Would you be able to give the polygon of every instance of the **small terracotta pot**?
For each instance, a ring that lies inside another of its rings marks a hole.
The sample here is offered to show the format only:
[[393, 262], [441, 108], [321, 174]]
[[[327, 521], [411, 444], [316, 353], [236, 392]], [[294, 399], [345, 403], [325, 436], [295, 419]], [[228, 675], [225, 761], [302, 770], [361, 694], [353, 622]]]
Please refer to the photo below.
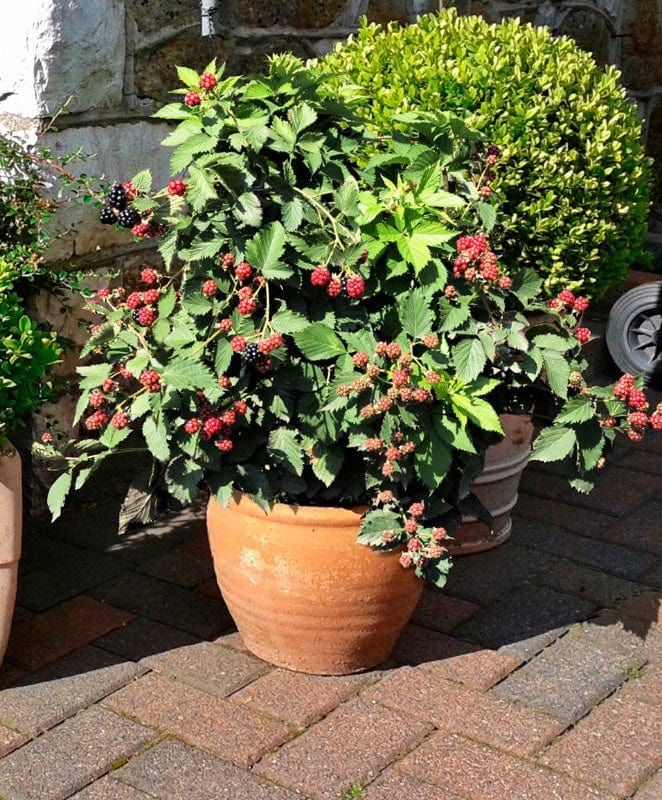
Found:
[[219, 588], [247, 648], [259, 657], [275, 665], [306, 673], [328, 675], [347, 674], [371, 668], [386, 660], [416, 606], [424, 584], [412, 571], [399, 565], [400, 550], [380, 554], [356, 542], [362, 510], [295, 506], [276, 503], [268, 514], [243, 495], [236, 494], [226, 509], [212, 497], [206, 511], [209, 537]]
[[18, 565], [21, 552], [22, 532], [22, 505], [21, 460], [16, 449], [6, 446], [4, 451], [0, 448], [0, 663], [3, 658], [7, 647], [14, 610], [17, 585]]
[[449, 551], [452, 556], [481, 552], [499, 545], [510, 536], [512, 528], [511, 513], [517, 502], [520, 479], [529, 457], [534, 429], [530, 417], [523, 415], [501, 414], [500, 420], [505, 433], [504, 439], [486, 450], [484, 469], [470, 488], [492, 515], [494, 522], [492, 529], [475, 517], [463, 517], [462, 524], [449, 544]]

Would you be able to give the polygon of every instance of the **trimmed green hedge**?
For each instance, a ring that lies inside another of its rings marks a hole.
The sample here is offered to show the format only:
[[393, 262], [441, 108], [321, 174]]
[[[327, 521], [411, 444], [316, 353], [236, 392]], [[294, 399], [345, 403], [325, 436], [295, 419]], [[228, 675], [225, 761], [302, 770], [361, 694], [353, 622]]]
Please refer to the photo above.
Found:
[[643, 265], [648, 258], [643, 248], [651, 190], [650, 161], [645, 155], [641, 135], [642, 126], [635, 105], [627, 99], [616, 69], [599, 70], [591, 56], [566, 37], [553, 37], [548, 29], [524, 24], [513, 18], [496, 25], [476, 16], [461, 16], [453, 9], [420, 17], [417, 23], [404, 27], [392, 22], [386, 28], [363, 21], [360, 30], [317, 64], [328, 73], [330, 90], [349, 82], [366, 88], [364, 112], [377, 131], [390, 130], [393, 115], [412, 109], [449, 111], [459, 115], [480, 134], [486, 144], [498, 144], [502, 152], [493, 187], [502, 203], [504, 231], [499, 248], [503, 261], [511, 267], [533, 266], [543, 277], [550, 294], [564, 287], [598, 296], [624, 279], [631, 264]]

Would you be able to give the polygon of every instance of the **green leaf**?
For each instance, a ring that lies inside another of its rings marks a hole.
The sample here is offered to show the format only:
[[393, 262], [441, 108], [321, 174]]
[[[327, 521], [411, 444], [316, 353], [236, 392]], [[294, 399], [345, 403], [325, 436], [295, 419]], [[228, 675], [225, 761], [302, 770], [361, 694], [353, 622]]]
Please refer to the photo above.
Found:
[[50, 487], [47, 498], [47, 504], [52, 516], [52, 522], [59, 517], [66, 498], [71, 487], [72, 479], [72, 473], [66, 472], [60, 475]]
[[261, 203], [257, 195], [251, 192], [241, 194], [232, 207], [232, 212], [236, 219], [246, 225], [258, 228], [262, 223], [263, 215], [263, 211]]
[[153, 177], [149, 169], [144, 169], [131, 178], [131, 182], [137, 191], [147, 193], [151, 191]]
[[201, 211], [208, 200], [217, 199], [217, 192], [207, 170], [198, 168], [198, 166], [192, 165], [189, 171], [189, 180], [187, 196], [191, 204], [195, 211]]
[[325, 486], [329, 487], [333, 482], [337, 476], [342, 466], [344, 459], [344, 452], [342, 448], [336, 445], [322, 444], [315, 445], [315, 455], [311, 459], [312, 470], [315, 475]]
[[428, 306], [424, 294], [420, 289], [415, 289], [406, 294], [403, 300], [400, 304], [400, 317], [404, 331], [413, 339], [417, 339], [426, 334], [431, 333], [433, 322], [432, 312]]
[[292, 275], [292, 269], [278, 263], [284, 252], [286, 237], [286, 231], [280, 222], [274, 221], [258, 232], [246, 245], [246, 258], [254, 267], [257, 271], [262, 273], [267, 280], [272, 279], [286, 278]]
[[487, 233], [491, 232], [497, 220], [497, 212], [495, 207], [485, 202], [479, 202], [475, 205], [484, 228]]
[[480, 374], [487, 360], [484, 349], [480, 341], [474, 338], [467, 338], [458, 343], [452, 350], [452, 353], [458, 376], [466, 382], [470, 382], [476, 379]]
[[585, 395], [580, 396], [568, 399], [555, 419], [555, 424], [568, 424], [584, 422], [595, 417], [595, 410], [590, 398]]
[[180, 81], [189, 88], [198, 89], [200, 76], [196, 71], [191, 68], [180, 66], [176, 66], [177, 75]]
[[491, 404], [475, 396], [469, 396], [457, 393], [449, 394], [449, 398], [454, 407], [454, 409], [467, 417], [483, 430], [490, 431], [503, 434], [503, 429], [497, 413]]
[[177, 297], [175, 289], [171, 286], [160, 298], [157, 306], [159, 315], [161, 317], [168, 317], [174, 309]]
[[301, 102], [289, 110], [288, 117], [295, 133], [297, 134], [314, 124], [318, 117], [317, 113], [305, 102]]
[[358, 543], [381, 549], [392, 549], [394, 543], [384, 542], [382, 536], [387, 531], [392, 532], [396, 537], [401, 532], [402, 524], [400, 517], [394, 513], [389, 511], [379, 509], [375, 509], [366, 514], [362, 521], [357, 539]]
[[178, 457], [169, 464], [165, 474], [166, 485], [169, 493], [183, 504], [188, 505], [194, 500], [198, 493], [200, 483], [204, 477], [203, 469], [190, 459], [183, 457]]
[[182, 120], [189, 119], [192, 115], [190, 110], [181, 103], [172, 103], [164, 106], [159, 109], [151, 115], [153, 118], [157, 118], [171, 120]]
[[418, 449], [416, 453], [416, 472], [427, 488], [433, 491], [437, 489], [448, 473], [452, 463], [453, 457], [452, 451], [448, 444], [442, 439], [434, 428], [430, 428], [425, 447]]
[[167, 431], [160, 416], [157, 418], [150, 416], [143, 423], [142, 431], [147, 445], [154, 458], [161, 462], [167, 462], [170, 457], [170, 451], [167, 440]]
[[214, 365], [215, 370], [218, 375], [223, 375], [228, 368], [232, 360], [233, 352], [228, 339], [223, 338], [217, 342]]
[[562, 460], [571, 453], [576, 443], [576, 433], [571, 429], [560, 426], [553, 426], [548, 428], [543, 429], [535, 440], [530, 458], [534, 460], [545, 462], [549, 462]]
[[304, 212], [303, 203], [300, 197], [296, 196], [282, 204], [281, 213], [282, 223], [287, 231], [294, 231], [298, 229], [304, 217]]
[[271, 323], [274, 330], [278, 332], [288, 334], [304, 330], [309, 324], [308, 319], [304, 316], [293, 311], [284, 309], [277, 312], [272, 318]]
[[182, 299], [182, 308], [189, 314], [193, 316], [203, 316], [211, 311], [213, 306], [210, 300], [200, 292], [195, 292], [185, 295]]
[[306, 358], [312, 361], [322, 361], [334, 358], [345, 353], [345, 348], [342, 342], [332, 329], [320, 322], [312, 324], [300, 331], [294, 332], [294, 341]]
[[287, 468], [292, 469], [296, 475], [302, 475], [304, 463], [303, 457], [303, 453], [299, 439], [298, 433], [285, 427], [281, 427], [271, 431], [269, 435], [268, 446], [269, 452], [276, 462], [283, 464]]
[[543, 359], [545, 366], [547, 381], [551, 389], [556, 395], [565, 399], [567, 397], [568, 383], [571, 371], [571, 367], [564, 355], [558, 352], [551, 350], [545, 350], [543, 353]]
[[536, 335], [533, 339], [535, 346], [546, 349], [550, 349], [559, 352], [563, 353], [568, 350], [573, 349], [576, 345], [576, 341], [574, 338], [564, 337], [557, 334], [547, 333]]
[[542, 286], [542, 280], [534, 270], [530, 269], [526, 269], [512, 277], [512, 291], [525, 303], [538, 295]]
[[179, 357], [172, 360], [165, 368], [162, 377], [162, 382], [171, 387], [177, 389], [189, 389], [193, 387], [197, 389], [213, 389], [217, 388], [217, 381], [211, 370], [202, 364], [185, 357]]

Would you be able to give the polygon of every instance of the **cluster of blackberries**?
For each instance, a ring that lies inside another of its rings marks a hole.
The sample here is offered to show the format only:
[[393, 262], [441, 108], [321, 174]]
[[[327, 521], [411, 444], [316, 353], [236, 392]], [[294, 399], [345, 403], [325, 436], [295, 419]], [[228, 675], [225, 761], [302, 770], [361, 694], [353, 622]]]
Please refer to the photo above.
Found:
[[100, 222], [107, 225], [116, 224], [128, 229], [141, 222], [141, 218], [139, 213], [136, 209], [129, 206], [129, 200], [135, 196], [133, 191], [128, 192], [125, 186], [115, 182], [110, 188], [108, 192], [108, 202], [101, 210], [99, 217]]

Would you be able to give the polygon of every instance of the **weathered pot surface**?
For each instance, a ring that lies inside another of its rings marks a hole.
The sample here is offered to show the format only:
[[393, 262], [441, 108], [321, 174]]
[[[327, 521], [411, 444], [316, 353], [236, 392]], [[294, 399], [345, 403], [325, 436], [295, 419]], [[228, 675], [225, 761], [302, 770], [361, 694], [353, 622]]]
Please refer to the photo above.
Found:
[[16, 450], [10, 446], [5, 446], [4, 450], [0, 448], [0, 663], [4, 655], [7, 647], [13, 616], [17, 586], [18, 564], [21, 552], [22, 532], [22, 505], [21, 460]]

